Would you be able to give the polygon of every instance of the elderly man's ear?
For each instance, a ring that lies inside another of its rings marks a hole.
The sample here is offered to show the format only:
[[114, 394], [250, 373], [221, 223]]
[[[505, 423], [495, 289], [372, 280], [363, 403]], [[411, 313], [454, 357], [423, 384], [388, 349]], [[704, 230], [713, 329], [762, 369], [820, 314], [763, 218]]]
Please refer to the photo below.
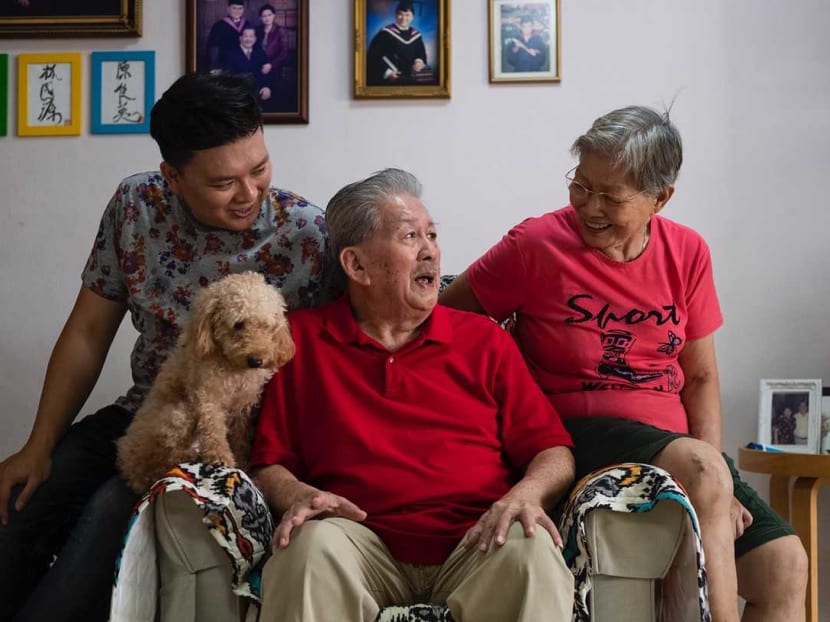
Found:
[[347, 247], [340, 252], [339, 259], [342, 267], [349, 280], [354, 281], [362, 285], [368, 286], [370, 283], [370, 278], [365, 269], [362, 254], [358, 247]]

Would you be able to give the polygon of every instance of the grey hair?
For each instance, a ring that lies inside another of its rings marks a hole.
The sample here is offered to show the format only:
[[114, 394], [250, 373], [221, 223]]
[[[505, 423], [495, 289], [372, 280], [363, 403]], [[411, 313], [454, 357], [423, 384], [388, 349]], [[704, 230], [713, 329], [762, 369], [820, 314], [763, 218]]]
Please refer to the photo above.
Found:
[[335, 260], [344, 248], [357, 245], [372, 237], [381, 225], [381, 215], [380, 206], [388, 200], [398, 195], [408, 195], [419, 199], [422, 192], [422, 185], [412, 173], [392, 167], [375, 172], [368, 178], [346, 185], [335, 194], [327, 205], [325, 216], [328, 232], [329, 248]]
[[651, 195], [656, 195], [675, 183], [682, 163], [682, 142], [678, 131], [669, 118], [669, 110], [661, 113], [645, 106], [629, 106], [608, 113], [598, 118], [587, 132], [576, 139], [571, 148], [572, 155], [579, 157], [584, 153], [591, 153], [609, 158], [615, 166], [619, 166], [625, 175], [631, 178], [637, 188]]

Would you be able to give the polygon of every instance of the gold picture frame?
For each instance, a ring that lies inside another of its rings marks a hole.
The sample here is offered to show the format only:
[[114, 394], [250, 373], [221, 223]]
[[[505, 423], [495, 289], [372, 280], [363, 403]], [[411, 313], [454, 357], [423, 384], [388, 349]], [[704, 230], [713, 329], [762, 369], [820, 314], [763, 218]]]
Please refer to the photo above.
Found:
[[85, 37], [99, 37], [142, 36], [142, 0], [67, 0], [59, 2], [39, 0], [10, 0], [6, 2], [0, 2], [0, 38]]
[[505, 0], [488, 0], [489, 13], [489, 83], [531, 83], [540, 82], [557, 83], [561, 81], [561, 35], [560, 0], [539, 0], [524, 2]]
[[17, 135], [22, 136], [76, 136], [81, 134], [81, 109], [82, 57], [81, 53], [70, 52], [66, 53], [44, 53], [22, 54], [18, 56], [18, 122]]
[[450, 46], [450, 0], [414, 0], [410, 2], [399, 2], [395, 0], [354, 0], [354, 98], [359, 99], [384, 98], [450, 98], [451, 51]]

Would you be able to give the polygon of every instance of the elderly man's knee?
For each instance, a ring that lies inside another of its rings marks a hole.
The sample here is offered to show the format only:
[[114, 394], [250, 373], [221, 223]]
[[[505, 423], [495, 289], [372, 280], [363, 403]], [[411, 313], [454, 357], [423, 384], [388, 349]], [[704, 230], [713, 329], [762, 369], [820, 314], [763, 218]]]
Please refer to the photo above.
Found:
[[277, 566], [288, 566], [295, 570], [304, 567], [313, 567], [318, 568], [322, 565], [338, 564], [343, 562], [346, 557], [345, 553], [352, 548], [351, 542], [343, 530], [329, 520], [310, 520], [294, 531], [288, 547], [275, 553], [269, 564]]
[[501, 557], [500, 562], [507, 571], [526, 574], [535, 576], [541, 573], [553, 576], [560, 580], [572, 580], [572, 574], [567, 567], [561, 554], [553, 542], [552, 538], [548, 532], [537, 525], [534, 536], [526, 537], [523, 526], [517, 522], [512, 525], [505, 543], [498, 552]]

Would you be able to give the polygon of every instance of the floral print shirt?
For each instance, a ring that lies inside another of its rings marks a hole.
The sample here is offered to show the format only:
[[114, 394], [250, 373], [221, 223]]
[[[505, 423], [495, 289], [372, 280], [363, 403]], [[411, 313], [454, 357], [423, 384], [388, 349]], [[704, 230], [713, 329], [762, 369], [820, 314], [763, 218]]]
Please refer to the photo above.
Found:
[[131, 355], [133, 386], [115, 403], [133, 412], [137, 410], [152, 384], [160, 366], [173, 347], [199, 290], [211, 282], [231, 273], [258, 271], [273, 285], [280, 288], [289, 308], [294, 309], [313, 305], [321, 288], [326, 230], [323, 212], [303, 198], [288, 191], [272, 188], [263, 201], [258, 219], [250, 229], [236, 232], [206, 226], [195, 220], [182, 200], [173, 193], [159, 171], [132, 175], [120, 184], [104, 212], [92, 251], [82, 275], [83, 284], [105, 299], [125, 302], [139, 335]]

